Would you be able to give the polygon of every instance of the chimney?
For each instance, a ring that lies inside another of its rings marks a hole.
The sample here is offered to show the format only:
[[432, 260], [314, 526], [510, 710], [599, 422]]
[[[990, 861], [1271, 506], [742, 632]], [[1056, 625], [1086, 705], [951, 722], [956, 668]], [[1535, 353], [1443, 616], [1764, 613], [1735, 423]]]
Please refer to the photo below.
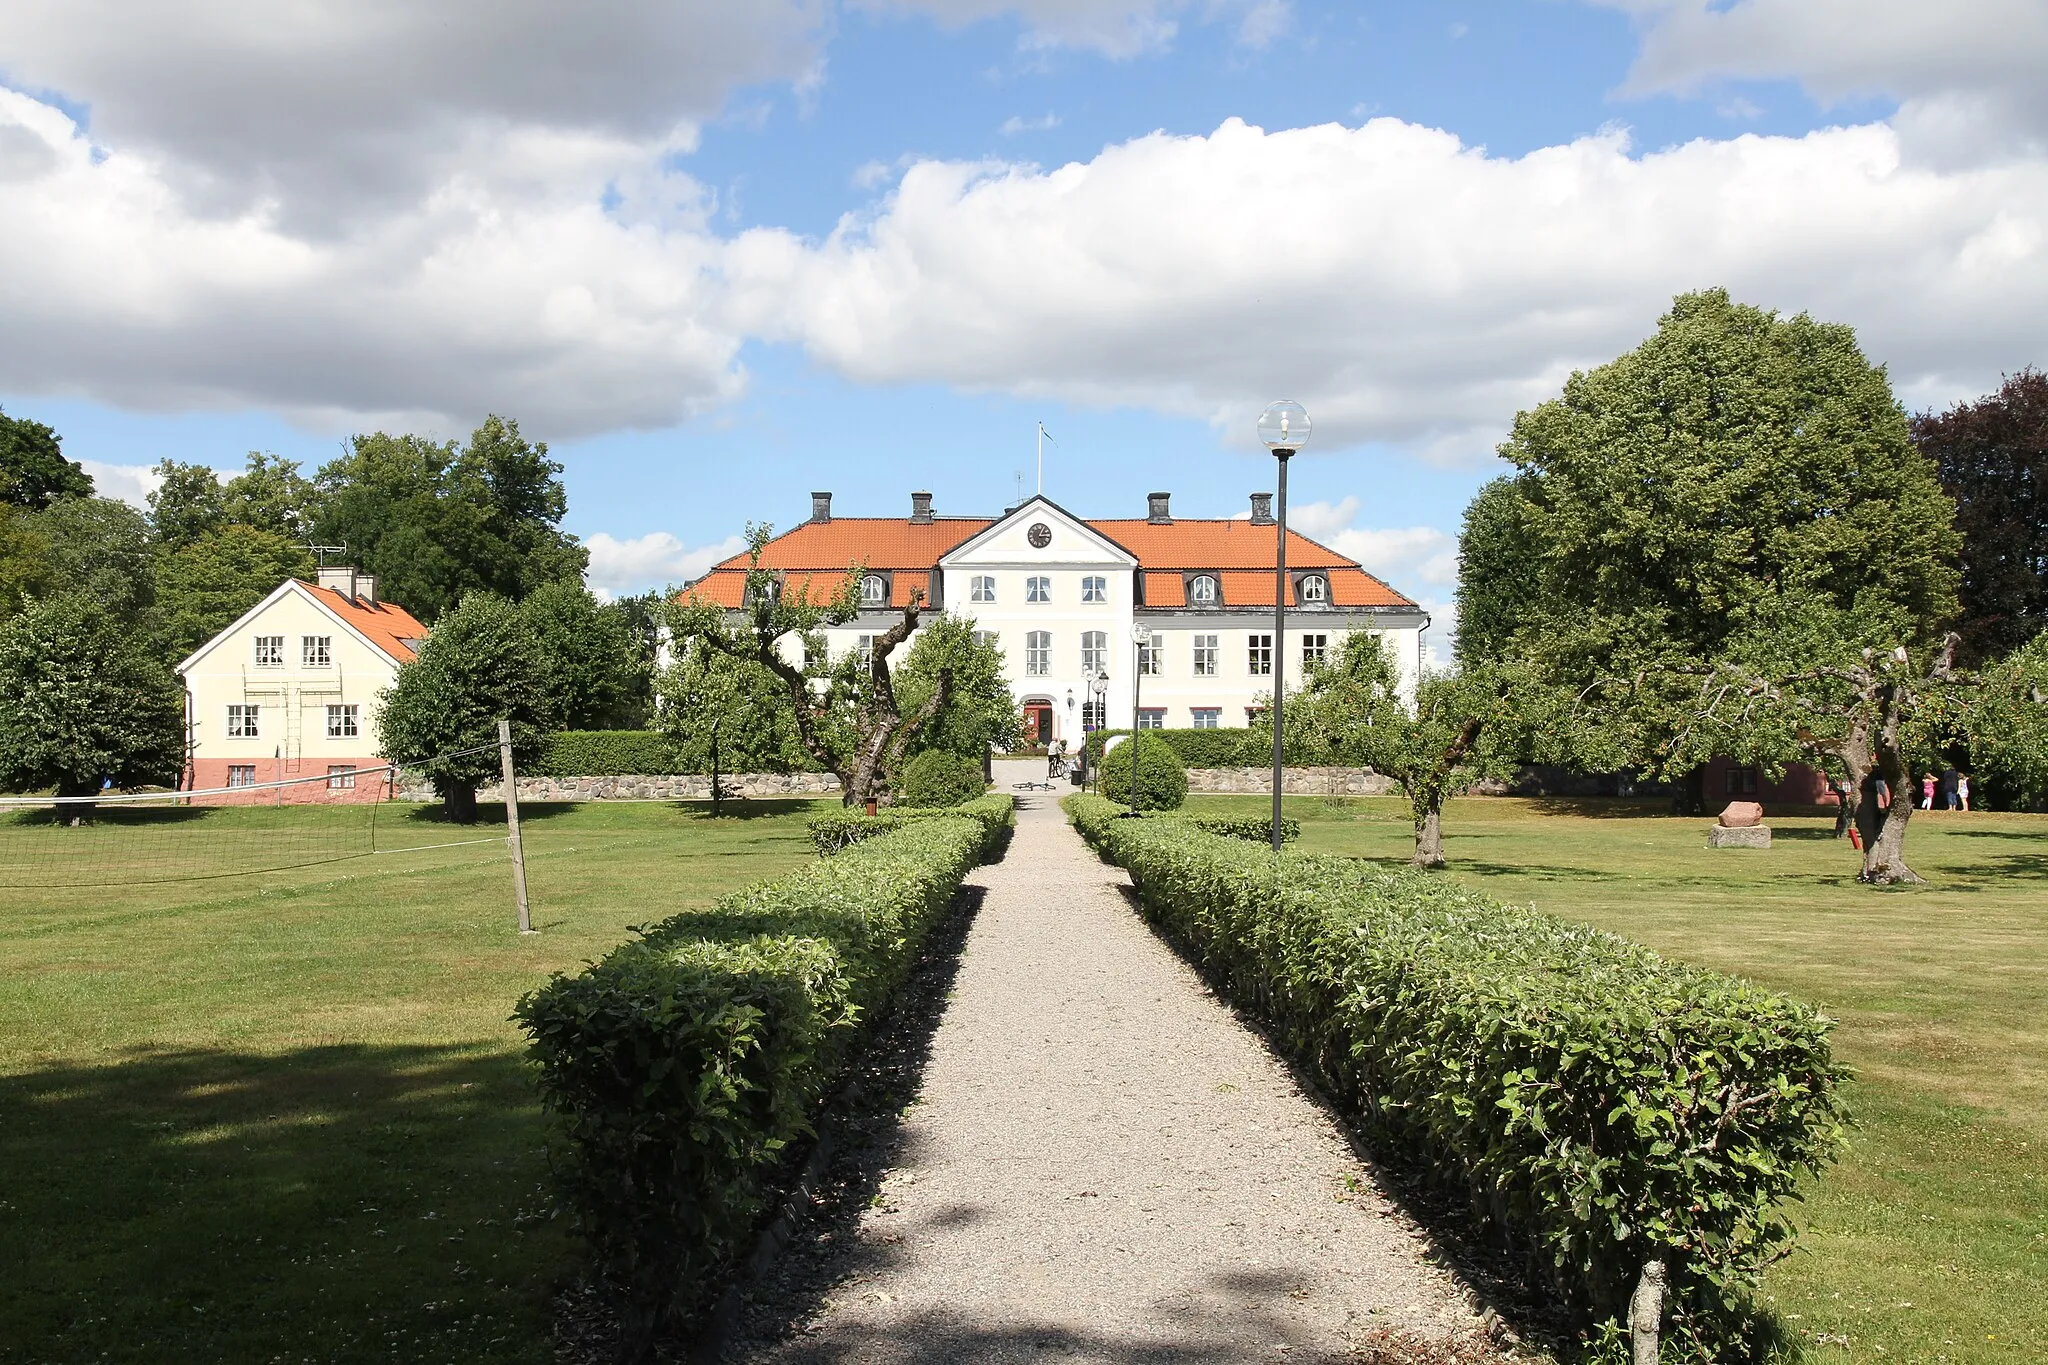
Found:
[[829, 523], [831, 519], [831, 506], [832, 494], [828, 491], [814, 491], [811, 493], [812, 507], [810, 522], [820, 524]]
[[934, 520], [932, 509], [932, 499], [933, 495], [929, 492], [920, 491], [911, 493], [912, 512], [910, 518], [911, 524], [932, 524]]
[[318, 568], [317, 581], [319, 587], [338, 592], [345, 596], [353, 598], [356, 592], [357, 572], [352, 566], [327, 566], [323, 565]]
[[367, 573], [357, 573], [356, 578], [356, 590], [355, 595], [360, 602], [368, 606], [376, 606], [378, 601], [377, 596], [377, 580], [375, 576]]
[[1251, 507], [1250, 525], [1273, 525], [1275, 520], [1272, 511], [1272, 492], [1255, 492], [1250, 495]]
[[1153, 492], [1148, 494], [1148, 514], [1147, 521], [1152, 524], [1170, 524], [1171, 519], [1169, 512], [1169, 492]]

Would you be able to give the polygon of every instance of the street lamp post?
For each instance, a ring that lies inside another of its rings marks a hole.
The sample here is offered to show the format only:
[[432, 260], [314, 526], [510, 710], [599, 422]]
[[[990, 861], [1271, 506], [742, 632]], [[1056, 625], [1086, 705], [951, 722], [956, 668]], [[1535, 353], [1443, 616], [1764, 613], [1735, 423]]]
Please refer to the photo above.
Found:
[[[1109, 687], [1109, 680], [1106, 670], [1098, 669], [1098, 673], [1090, 682], [1089, 687], [1094, 701], [1097, 730], [1107, 730], [1106, 699]], [[1080, 757], [1084, 787], [1088, 776], [1088, 749], [1084, 738]]]
[[1131, 797], [1133, 810], [1137, 810], [1139, 744], [1142, 732], [1141, 715], [1142, 680], [1148, 662], [1146, 654], [1151, 638], [1149, 623], [1133, 622], [1130, 635], [1134, 645], [1134, 687], [1133, 700]]
[[1272, 656], [1274, 681], [1271, 705], [1273, 728], [1271, 845], [1277, 857], [1282, 848], [1283, 751], [1282, 718], [1286, 653], [1285, 638], [1287, 586], [1286, 559], [1288, 461], [1309, 438], [1312, 424], [1301, 404], [1285, 400], [1268, 405], [1258, 421], [1258, 433], [1278, 461], [1274, 635]]

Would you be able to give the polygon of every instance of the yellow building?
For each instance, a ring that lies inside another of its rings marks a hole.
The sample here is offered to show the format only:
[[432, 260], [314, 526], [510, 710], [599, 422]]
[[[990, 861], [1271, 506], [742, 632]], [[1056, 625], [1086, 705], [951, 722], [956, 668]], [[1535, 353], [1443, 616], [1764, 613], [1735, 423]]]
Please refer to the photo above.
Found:
[[[188, 734], [187, 786], [195, 790], [241, 787], [292, 778], [323, 777], [327, 780], [282, 789], [282, 800], [334, 802], [381, 799], [388, 788], [382, 773], [358, 783], [356, 771], [380, 767], [374, 728], [380, 693], [390, 686], [400, 665], [413, 659], [427, 629], [401, 607], [377, 600], [375, 578], [346, 568], [322, 568], [315, 584], [291, 578], [177, 666], [186, 691]], [[267, 791], [262, 800], [281, 799]]]

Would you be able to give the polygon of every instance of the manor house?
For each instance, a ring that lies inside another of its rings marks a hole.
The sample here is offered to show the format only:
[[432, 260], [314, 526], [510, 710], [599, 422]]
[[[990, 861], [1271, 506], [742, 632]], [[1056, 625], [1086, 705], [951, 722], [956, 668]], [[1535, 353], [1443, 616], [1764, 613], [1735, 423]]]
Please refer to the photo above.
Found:
[[[1276, 535], [1269, 494], [1253, 494], [1249, 519], [1175, 519], [1166, 493], [1151, 493], [1143, 519], [1082, 519], [1038, 495], [996, 517], [939, 515], [928, 492], [913, 493], [907, 518], [834, 517], [829, 492], [816, 492], [809, 520], [768, 542], [761, 563], [784, 585], [806, 584], [816, 599], [858, 572], [859, 618], [825, 633], [832, 653], [869, 650], [919, 593], [928, 608], [969, 619], [1004, 652], [1010, 683], [1036, 740], [1075, 743], [1088, 728], [1137, 725], [1142, 728], [1243, 726], [1269, 703], [1278, 669], [1288, 688], [1300, 685], [1304, 663], [1323, 657], [1353, 631], [1368, 631], [1390, 642], [1407, 690], [1419, 674], [1425, 612], [1353, 561], [1299, 534], [1288, 534], [1288, 631], [1283, 641], [1273, 635]], [[685, 590], [734, 611], [744, 607], [749, 558], [743, 553], [717, 565]], [[1100, 676], [1109, 682], [1099, 711], [1090, 684]], [[800, 645], [787, 641], [793, 663]]]

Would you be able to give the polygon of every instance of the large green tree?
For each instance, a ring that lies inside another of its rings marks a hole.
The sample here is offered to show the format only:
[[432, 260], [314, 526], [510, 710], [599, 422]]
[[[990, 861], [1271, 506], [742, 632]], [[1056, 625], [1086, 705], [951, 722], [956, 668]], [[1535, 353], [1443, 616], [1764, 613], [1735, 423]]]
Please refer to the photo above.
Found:
[[97, 792], [107, 780], [117, 787], [175, 783], [182, 771], [185, 741], [182, 689], [150, 643], [138, 638], [120, 619], [84, 595], [68, 594], [34, 603], [0, 626], [0, 786], [17, 790], [55, 789], [60, 796], [85, 796]]
[[2048, 629], [2048, 374], [2028, 368], [2008, 377], [1996, 393], [1938, 414], [1921, 414], [1912, 421], [1913, 440], [1935, 463], [1944, 487], [1956, 501], [1960, 560], [1959, 658], [1970, 667], [2012, 653]]
[[37, 525], [33, 515], [9, 503], [0, 502], [0, 621], [10, 617], [25, 607], [29, 601], [47, 594], [53, 585], [55, 571], [49, 542]]
[[684, 640], [659, 678], [656, 726], [668, 739], [682, 770], [709, 774], [713, 781], [713, 809], [716, 814], [723, 797], [723, 774], [747, 772], [786, 772], [810, 767], [808, 756], [797, 734], [788, 694], [781, 679], [754, 660], [727, 653], [700, 639]]
[[536, 638], [539, 657], [563, 729], [588, 730], [634, 728], [645, 719], [649, 687], [645, 658], [633, 634], [629, 613], [599, 601], [578, 581], [564, 580], [539, 585], [520, 605]]
[[62, 457], [61, 438], [50, 426], [30, 419], [13, 417], [0, 410], [0, 502], [38, 511], [61, 499], [90, 497], [95, 490], [91, 479], [78, 464]]
[[312, 579], [316, 567], [307, 551], [276, 533], [241, 524], [226, 524], [160, 557], [155, 568], [165, 642], [171, 657], [181, 659], [234, 621], [289, 578]]
[[155, 638], [158, 634], [155, 546], [145, 514], [121, 501], [94, 497], [60, 499], [32, 517], [33, 525], [48, 546], [52, 591], [86, 596], [127, 626]]
[[148, 496], [148, 525], [160, 549], [175, 551], [218, 530], [225, 522], [221, 481], [212, 466], [164, 459], [153, 468], [159, 482]]
[[443, 616], [412, 661], [402, 666], [383, 698], [378, 723], [379, 751], [389, 760], [421, 772], [442, 798], [445, 816], [462, 824], [475, 821], [477, 788], [501, 776], [497, 721], [510, 720], [515, 765], [523, 768], [534, 763], [558, 722], [534, 630], [515, 604], [493, 594], [474, 592]]
[[1949, 727], [1949, 736], [1965, 742], [1978, 778], [1994, 782], [2015, 805], [2048, 803], [2048, 632], [2044, 632], [2009, 655], [1986, 666]]
[[938, 748], [980, 761], [994, 748], [1009, 748], [1022, 738], [1023, 719], [1008, 682], [1003, 654], [996, 644], [978, 637], [972, 618], [945, 616], [927, 622], [915, 637], [895, 681], [904, 708], [915, 713], [938, 686], [941, 673], [951, 676], [948, 704], [917, 733], [905, 751], [907, 757]]
[[379, 576], [381, 594], [431, 621], [471, 591], [484, 590], [518, 601], [543, 583], [580, 580], [589, 555], [574, 537], [558, 529], [567, 507], [558, 463], [547, 459], [547, 446], [526, 442], [514, 421], [492, 416], [474, 431], [465, 445], [381, 432], [354, 437], [349, 453], [321, 468], [316, 480], [312, 533], [319, 543], [344, 545], [358, 566]]

